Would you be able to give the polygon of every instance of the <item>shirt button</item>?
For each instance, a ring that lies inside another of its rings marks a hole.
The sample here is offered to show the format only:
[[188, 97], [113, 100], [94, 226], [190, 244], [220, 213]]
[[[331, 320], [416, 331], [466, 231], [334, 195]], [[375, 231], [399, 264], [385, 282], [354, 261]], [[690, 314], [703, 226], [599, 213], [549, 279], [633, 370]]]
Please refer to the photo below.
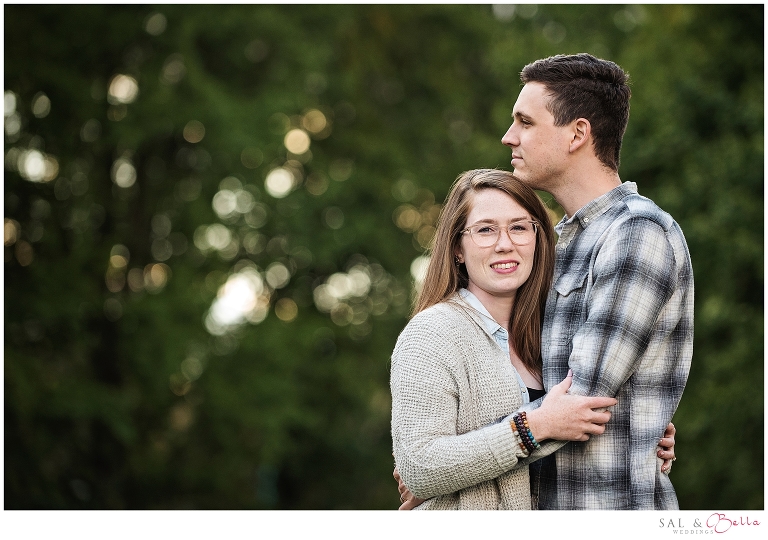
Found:
[[590, 222], [589, 221], [589, 218], [585, 218], [584, 221], [586, 223]]

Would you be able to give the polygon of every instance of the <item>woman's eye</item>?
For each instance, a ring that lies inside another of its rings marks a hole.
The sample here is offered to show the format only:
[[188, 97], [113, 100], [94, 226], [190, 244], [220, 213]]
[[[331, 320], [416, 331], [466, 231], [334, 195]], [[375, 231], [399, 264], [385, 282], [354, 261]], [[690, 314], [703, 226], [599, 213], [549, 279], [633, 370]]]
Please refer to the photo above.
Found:
[[483, 226], [478, 228], [476, 232], [480, 234], [491, 234], [496, 232], [496, 228], [489, 226]]
[[525, 232], [528, 228], [524, 225], [513, 225], [508, 229], [512, 232]]

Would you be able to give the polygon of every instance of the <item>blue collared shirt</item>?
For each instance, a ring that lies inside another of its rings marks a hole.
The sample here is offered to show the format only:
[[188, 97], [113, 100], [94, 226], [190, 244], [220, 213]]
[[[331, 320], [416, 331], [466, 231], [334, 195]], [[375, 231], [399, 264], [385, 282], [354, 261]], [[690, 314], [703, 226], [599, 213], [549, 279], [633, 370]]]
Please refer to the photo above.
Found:
[[[466, 289], [463, 288], [458, 291], [459, 296], [476, 311], [482, 315], [482, 319], [489, 334], [493, 337], [495, 341], [510, 358], [509, 339], [509, 332], [503, 327], [493, 318], [485, 307], [475, 295]], [[520, 376], [518, 371], [513, 368], [521, 393], [524, 405], [530, 402], [528, 390], [526, 385]]]

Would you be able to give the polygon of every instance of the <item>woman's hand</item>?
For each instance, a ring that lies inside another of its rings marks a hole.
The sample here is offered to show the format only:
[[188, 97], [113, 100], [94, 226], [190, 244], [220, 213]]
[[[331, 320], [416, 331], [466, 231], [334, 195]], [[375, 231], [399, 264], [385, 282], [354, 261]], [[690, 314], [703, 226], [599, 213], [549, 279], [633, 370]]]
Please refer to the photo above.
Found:
[[664, 459], [661, 469], [661, 472], [668, 475], [672, 466], [672, 462], [676, 460], [674, 449], [676, 428], [672, 422], [670, 422], [667, 427], [663, 436], [659, 442], [659, 449], [657, 453], [658, 457]]
[[400, 496], [401, 505], [397, 510], [411, 510], [425, 501], [416, 497], [410, 492], [403, 482], [396, 467], [393, 472], [393, 476], [398, 483], [398, 489]]
[[591, 397], [566, 394], [572, 383], [572, 372], [569, 370], [568, 376], [560, 383], [552, 388], [539, 408], [527, 413], [529, 428], [537, 441], [552, 439], [574, 441], [587, 441], [590, 435], [602, 434], [605, 429], [605, 425], [610, 419], [611, 413], [603, 408], [615, 405], [618, 400], [608, 397]]

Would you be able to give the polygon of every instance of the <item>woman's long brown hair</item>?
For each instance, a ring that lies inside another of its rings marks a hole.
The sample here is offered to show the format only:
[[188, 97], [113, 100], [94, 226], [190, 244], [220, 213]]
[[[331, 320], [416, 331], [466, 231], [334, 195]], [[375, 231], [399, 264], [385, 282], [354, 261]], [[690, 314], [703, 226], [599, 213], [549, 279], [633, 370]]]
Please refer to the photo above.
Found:
[[468, 277], [464, 263], [457, 266], [454, 260], [472, 203], [473, 195], [483, 189], [497, 189], [509, 195], [519, 204], [539, 223], [532, 271], [528, 279], [517, 291], [510, 319], [510, 344], [527, 368], [541, 380], [542, 367], [541, 350], [541, 330], [547, 296], [552, 280], [554, 268], [554, 230], [546, 208], [534, 191], [508, 171], [492, 169], [478, 169], [465, 172], [458, 176], [451, 189], [439, 218], [430, 258], [424, 281], [413, 310], [412, 316], [447, 299], [457, 291], [468, 286]]

